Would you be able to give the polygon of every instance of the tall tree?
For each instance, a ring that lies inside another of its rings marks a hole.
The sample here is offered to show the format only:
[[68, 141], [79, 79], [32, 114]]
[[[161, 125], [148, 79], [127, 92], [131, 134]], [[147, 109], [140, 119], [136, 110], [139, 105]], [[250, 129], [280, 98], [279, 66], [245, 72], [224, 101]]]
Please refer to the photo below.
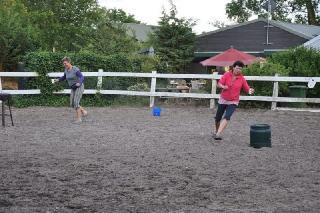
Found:
[[1, 0], [0, 13], [0, 71], [5, 70], [13, 70], [18, 61], [23, 55], [27, 51], [29, 51], [35, 48], [36, 32], [30, 23], [30, 16], [27, 11], [27, 10], [21, 2], [20, 0]]
[[168, 15], [164, 9], [162, 12], [162, 17], [160, 17], [159, 26], [160, 27], [156, 28], [151, 37], [157, 55], [160, 59], [161, 64], [165, 65], [165, 69], [170, 72], [174, 72], [175, 73], [184, 71], [186, 64], [190, 62], [193, 58], [195, 35], [192, 31], [192, 27], [195, 23], [191, 19], [179, 18], [177, 16], [177, 11], [175, 6], [172, 1], [169, 1], [171, 5], [171, 8]]
[[99, 8], [98, 11], [99, 17], [95, 24], [95, 26], [91, 32], [89, 41], [87, 45], [80, 50], [88, 50], [96, 53], [110, 55], [108, 54], [121, 53], [132, 53], [137, 51], [139, 47], [139, 43], [132, 37], [127, 34], [127, 30], [123, 24], [127, 21], [131, 21], [135, 20], [131, 16], [126, 14], [122, 9], [121, 16], [114, 15], [118, 12], [115, 12], [110, 15], [110, 11], [105, 8]]
[[107, 18], [112, 21], [122, 23], [137, 23], [137, 24], [141, 23], [141, 22], [135, 19], [134, 15], [128, 14], [123, 10], [121, 9], [107, 9], [106, 14], [107, 14]]
[[[319, 7], [320, 0], [273, 0], [275, 3], [275, 8], [272, 13], [272, 20], [290, 21], [298, 23], [307, 23], [311, 25], [320, 25], [320, 5]], [[226, 7], [226, 12], [229, 18], [234, 20], [240, 23], [246, 21], [253, 15], [257, 15], [260, 17], [267, 17], [267, 11], [263, 7], [267, 2], [269, 0], [232, 0], [232, 2], [228, 3]]]
[[217, 20], [212, 20], [214, 21], [209, 22], [209, 24], [219, 29], [223, 28], [228, 26], [225, 22]]
[[99, 8], [97, 0], [53, 0], [45, 0], [41, 1], [35, 0], [22, 0], [32, 15], [33, 19], [33, 24], [38, 27], [42, 44], [42, 49], [49, 50], [55, 49], [59, 51], [76, 51], [85, 45], [95, 24], [98, 17], [97, 9]]

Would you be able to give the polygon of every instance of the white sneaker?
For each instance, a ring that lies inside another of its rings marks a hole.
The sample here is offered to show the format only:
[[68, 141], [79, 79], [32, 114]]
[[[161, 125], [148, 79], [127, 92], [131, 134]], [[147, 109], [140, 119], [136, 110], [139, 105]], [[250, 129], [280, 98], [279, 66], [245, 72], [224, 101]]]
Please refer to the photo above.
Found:
[[82, 120], [80, 119], [78, 119], [73, 122], [73, 123], [77, 124], [82, 122]]

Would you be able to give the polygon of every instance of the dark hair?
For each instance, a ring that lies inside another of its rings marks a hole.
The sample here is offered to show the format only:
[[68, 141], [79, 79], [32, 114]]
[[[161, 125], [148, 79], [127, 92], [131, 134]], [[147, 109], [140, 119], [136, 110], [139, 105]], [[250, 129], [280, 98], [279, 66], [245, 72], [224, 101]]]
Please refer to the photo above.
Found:
[[236, 61], [233, 63], [233, 67], [237, 67], [236, 66], [240, 67], [244, 67], [244, 63], [241, 61]]
[[69, 57], [65, 56], [62, 60], [62, 62], [68, 61], [67, 62], [71, 63], [71, 59]]

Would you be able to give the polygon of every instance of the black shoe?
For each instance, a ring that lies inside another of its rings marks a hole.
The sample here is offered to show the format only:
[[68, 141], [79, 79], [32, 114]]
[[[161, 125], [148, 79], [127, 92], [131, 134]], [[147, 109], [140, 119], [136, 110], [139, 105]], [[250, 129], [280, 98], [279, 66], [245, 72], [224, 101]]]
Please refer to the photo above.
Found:
[[215, 135], [214, 138], [216, 140], [222, 140], [222, 137], [217, 135]]

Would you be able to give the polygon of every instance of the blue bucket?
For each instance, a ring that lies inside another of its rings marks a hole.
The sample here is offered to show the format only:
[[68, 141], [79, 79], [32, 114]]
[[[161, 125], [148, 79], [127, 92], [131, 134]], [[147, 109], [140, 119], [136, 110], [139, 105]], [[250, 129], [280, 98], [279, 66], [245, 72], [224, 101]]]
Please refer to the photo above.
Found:
[[157, 107], [154, 107], [152, 111], [153, 116], [160, 116], [161, 114], [161, 108]]

